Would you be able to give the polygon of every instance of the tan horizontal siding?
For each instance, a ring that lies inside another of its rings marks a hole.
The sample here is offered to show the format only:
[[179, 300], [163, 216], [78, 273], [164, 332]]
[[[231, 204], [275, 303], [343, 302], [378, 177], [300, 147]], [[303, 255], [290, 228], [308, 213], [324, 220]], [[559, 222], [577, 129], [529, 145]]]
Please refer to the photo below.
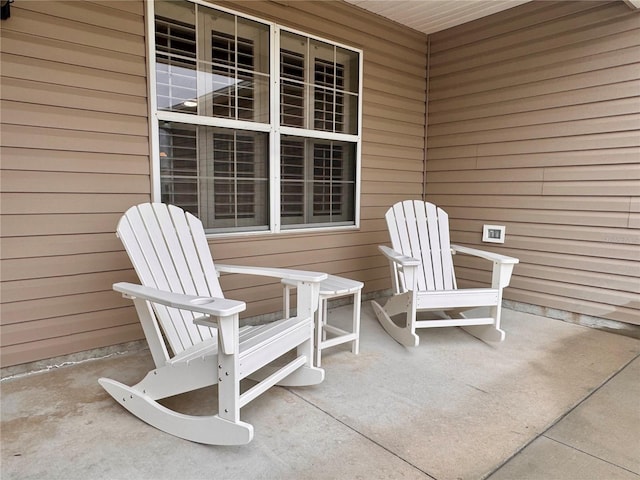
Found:
[[[40, 194], [34, 199], [32, 193], [4, 193], [0, 195], [0, 199], [2, 203], [1, 210], [3, 214], [23, 215], [30, 214], [48, 214], [81, 213], [93, 212], [98, 213], [104, 213], [124, 211], [128, 206], [146, 201], [149, 197], [146, 187], [140, 190], [144, 193], [133, 193], [129, 195], [113, 195], [113, 191], [102, 192], [95, 186], [95, 192], [88, 191], [91, 187], [85, 188], [83, 193], [67, 193], [63, 190], [58, 193], [54, 193], [46, 185]], [[102, 180], [113, 179], [113, 176], [104, 175], [98, 178]], [[74, 178], [79, 179], [85, 176], [91, 179], [91, 175], [85, 174], [79, 174]]]
[[123, 250], [120, 242], [112, 232], [104, 233], [81, 234], [71, 235], [56, 235], [3, 237], [1, 247], [3, 260], [37, 257], [47, 257], [59, 255], [70, 255], [86, 253], [117, 251]]
[[122, 211], [132, 204], [150, 199], [148, 119], [143, 2], [122, 2], [121, 9], [112, 3], [32, 1], [14, 5], [11, 19], [3, 23], [1, 33], [2, 49], [0, 86], [2, 90], [2, 192], [0, 197], [2, 216], [2, 244], [1, 365], [6, 366], [142, 338], [141, 330], [132, 305], [110, 289], [115, 281], [135, 279], [130, 264], [113, 232]]
[[113, 310], [105, 313], [110, 317], [119, 316], [130, 319], [130, 323], [115, 327], [99, 329], [99, 321], [90, 326], [90, 330], [71, 334], [52, 337], [44, 337], [34, 341], [4, 346], [2, 350], [2, 366], [9, 366], [24, 363], [36, 359], [40, 360], [113, 345], [131, 341], [138, 340], [143, 337], [142, 329], [133, 309], [128, 307], [127, 309]]
[[145, 155], [119, 154], [87, 151], [47, 150], [45, 154], [41, 154], [38, 149], [24, 148], [17, 146], [12, 148], [4, 146], [0, 149], [2, 156], [2, 168], [8, 170], [63, 172], [104, 173], [113, 173], [145, 175], [149, 175], [149, 157]]
[[[453, 241], [520, 257], [510, 288], [505, 291], [506, 299], [581, 314], [640, 325], [639, 289], [640, 285], [640, 224], [636, 224], [640, 182], [640, 19], [622, 2], [534, 2], [430, 36], [429, 116], [427, 146], [427, 197], [444, 208], [450, 214]], [[456, 257], [461, 283], [475, 286], [488, 279], [488, 268], [479, 261]], [[506, 225], [505, 245], [481, 243], [482, 224]]]
[[6, 281], [3, 285], [3, 301], [7, 303], [67, 295], [73, 295], [100, 291], [107, 285], [119, 282], [126, 281], [135, 283], [138, 279], [132, 269], [94, 273], [81, 273], [64, 276], [46, 277], [22, 280]]

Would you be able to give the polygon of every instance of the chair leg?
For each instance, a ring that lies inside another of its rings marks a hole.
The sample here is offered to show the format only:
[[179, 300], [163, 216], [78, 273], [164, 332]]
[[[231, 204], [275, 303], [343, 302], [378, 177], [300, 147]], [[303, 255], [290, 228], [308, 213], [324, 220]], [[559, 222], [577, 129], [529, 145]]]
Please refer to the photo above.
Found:
[[326, 338], [326, 333], [324, 327], [327, 317], [327, 306], [328, 300], [325, 298], [321, 298], [319, 302], [319, 307], [316, 314], [315, 331], [314, 360], [315, 367], [321, 367], [321, 361], [322, 343]]
[[357, 354], [359, 353], [359, 346], [360, 326], [361, 304], [361, 291], [359, 290], [354, 294], [353, 315], [353, 321], [352, 330], [355, 334], [355, 338], [352, 343], [352, 353]]

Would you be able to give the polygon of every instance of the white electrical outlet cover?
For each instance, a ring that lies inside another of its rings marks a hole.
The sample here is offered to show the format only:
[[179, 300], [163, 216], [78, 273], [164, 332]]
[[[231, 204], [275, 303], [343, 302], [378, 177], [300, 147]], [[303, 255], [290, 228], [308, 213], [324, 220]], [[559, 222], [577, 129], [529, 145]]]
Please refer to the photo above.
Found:
[[495, 225], [486, 225], [486, 223], [483, 227], [483, 235], [482, 240], [483, 242], [498, 243], [504, 243], [506, 228], [505, 226]]

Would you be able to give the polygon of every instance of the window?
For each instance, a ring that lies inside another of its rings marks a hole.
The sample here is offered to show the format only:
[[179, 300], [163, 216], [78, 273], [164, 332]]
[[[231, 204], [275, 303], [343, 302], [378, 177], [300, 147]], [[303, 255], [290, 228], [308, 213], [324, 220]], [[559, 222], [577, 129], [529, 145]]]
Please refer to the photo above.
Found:
[[335, 44], [228, 11], [185, 0], [177, 2], [164, 0], [149, 4], [154, 22], [153, 62], [155, 75], [155, 148], [157, 181], [156, 198], [180, 206], [198, 216], [209, 233], [249, 231], [279, 231], [298, 228], [358, 225], [358, 175], [360, 148], [361, 54], [358, 50]]

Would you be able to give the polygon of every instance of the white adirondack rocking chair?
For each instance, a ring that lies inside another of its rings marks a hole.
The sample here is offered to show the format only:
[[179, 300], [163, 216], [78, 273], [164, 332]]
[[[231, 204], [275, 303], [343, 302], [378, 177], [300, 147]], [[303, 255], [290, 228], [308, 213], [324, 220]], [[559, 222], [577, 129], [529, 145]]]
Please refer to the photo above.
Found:
[[[253, 436], [253, 426], [240, 420], [240, 409], [275, 384], [293, 386], [319, 384], [324, 378], [324, 371], [313, 366], [313, 314], [318, 305], [319, 283], [326, 278], [327, 274], [283, 269], [214, 265], [201, 222], [195, 217], [177, 207], [157, 203], [139, 205], [128, 210], [118, 224], [117, 233], [124, 245], [142, 284], [118, 283], [112, 287], [134, 301], [156, 368], [148, 373], [139, 383], [131, 387], [107, 378], [98, 381], [122, 406], [147, 423], [170, 434], [199, 443], [222, 445], [237, 445], [249, 443]], [[297, 282], [297, 316], [260, 326], [239, 328], [239, 314], [246, 307], [244, 302], [224, 299], [218, 280], [218, 272], [239, 273], [267, 276]], [[157, 400], [217, 383], [218, 411], [217, 415], [201, 416], [184, 415], [164, 407]], [[294, 350], [296, 354], [283, 366], [273, 367], [271, 362]], [[250, 376], [259, 383], [241, 393], [240, 380]]]
[[[502, 291], [509, 283], [513, 268], [520, 260], [516, 258], [450, 244], [448, 216], [445, 211], [430, 203], [416, 200], [396, 203], [385, 215], [393, 248], [379, 247], [390, 263], [393, 291], [393, 295], [383, 307], [373, 300], [372, 305], [379, 321], [385, 330], [400, 343], [407, 346], [418, 346], [420, 337], [415, 333], [417, 328], [460, 326], [471, 334], [487, 342], [499, 342], [504, 340], [505, 334], [500, 325]], [[457, 289], [452, 256], [455, 253], [469, 254], [491, 261], [493, 265], [491, 288]], [[477, 307], [489, 307], [489, 316], [480, 318], [466, 318], [462, 312]], [[442, 318], [430, 319], [417, 319], [417, 312], [440, 312]], [[393, 317], [405, 313], [404, 322], [394, 322]]]

